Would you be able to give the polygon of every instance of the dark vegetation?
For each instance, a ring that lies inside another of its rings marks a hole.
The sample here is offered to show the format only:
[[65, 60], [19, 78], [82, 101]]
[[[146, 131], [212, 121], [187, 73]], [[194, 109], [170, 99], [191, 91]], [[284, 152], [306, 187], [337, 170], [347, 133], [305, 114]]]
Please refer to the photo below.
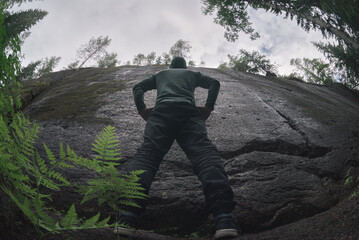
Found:
[[[21, 111], [22, 104], [32, 99], [49, 86], [49, 83], [39, 82], [29, 86], [23, 93], [21, 81], [15, 76], [20, 70], [19, 58], [20, 52], [20, 39], [14, 30], [21, 32], [46, 15], [37, 10], [11, 15], [5, 10], [13, 3], [9, 2], [0, 2], [0, 58], [1, 62], [0, 73], [0, 98], [1, 102], [0, 109], [0, 197], [1, 203], [0, 216], [3, 221], [1, 229], [4, 238], [17, 238], [17, 231], [30, 222], [38, 236], [42, 238], [50, 233], [73, 229], [81, 229], [109, 227], [110, 216], [104, 217], [99, 213], [88, 218], [78, 217], [74, 204], [65, 212], [61, 212], [51, 206], [52, 194], [71, 184], [60, 171], [78, 166], [84, 167], [97, 173], [97, 176], [85, 185], [77, 186], [79, 193], [83, 195], [82, 204], [92, 199], [98, 199], [99, 206], [105, 203], [112, 208], [114, 212], [118, 212], [120, 204], [134, 205], [128, 199], [135, 198], [142, 198], [147, 197], [140, 192], [141, 188], [137, 182], [140, 171], [120, 176], [115, 166], [120, 165], [117, 161], [121, 159], [115, 129], [109, 126], [102, 130], [93, 145], [93, 150], [97, 155], [91, 160], [77, 155], [69, 146], [65, 147], [60, 142], [59, 147], [59, 155], [57, 156], [43, 143], [43, 147], [47, 158], [42, 157], [34, 146], [40, 126], [26, 118]], [[84, 86], [84, 95], [80, 96], [91, 103], [91, 98], [85, 98], [91, 94], [100, 94], [102, 89], [97, 83], [94, 87]], [[36, 14], [32, 18], [33, 22], [27, 22], [24, 26], [13, 20], [24, 14]], [[9, 22], [20, 28], [20, 31], [14, 27], [10, 30], [6, 28]], [[81, 102], [79, 107], [74, 109], [81, 112]], [[73, 95], [79, 98], [80, 92]], [[70, 96], [65, 96], [67, 101]], [[71, 116], [75, 113], [67, 113]], [[23, 217], [17, 215], [23, 213]]]

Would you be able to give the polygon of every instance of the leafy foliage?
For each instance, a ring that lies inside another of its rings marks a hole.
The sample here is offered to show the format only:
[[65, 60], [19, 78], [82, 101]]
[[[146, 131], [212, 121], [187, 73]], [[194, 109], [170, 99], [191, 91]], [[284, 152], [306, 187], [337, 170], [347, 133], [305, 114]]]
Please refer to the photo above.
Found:
[[61, 57], [51, 56], [53, 57], [47, 57], [43, 60], [42, 60], [38, 70], [37, 71], [36, 77], [46, 76], [46, 75], [50, 74], [53, 70], [58, 64], [61, 59]]
[[[180, 39], [170, 48], [169, 52], [164, 52], [161, 56], [155, 57], [157, 56], [156, 52], [151, 52], [146, 55], [142, 53], [140, 53], [134, 56], [133, 61], [132, 61], [134, 65], [142, 66], [149, 65], [153, 65], [154, 63], [157, 65], [163, 65], [167, 66], [170, 65], [171, 61], [174, 57], [179, 56], [183, 57], [188, 60], [188, 65], [191, 66], [195, 66], [195, 61], [191, 60], [189, 54], [192, 47], [189, 43], [188, 41], [183, 41], [185, 40]], [[204, 65], [204, 61], [200, 64]]]
[[251, 52], [251, 53], [243, 49], [241, 49], [239, 54], [236, 56], [228, 55], [229, 61], [229, 63], [223, 63], [218, 67], [222, 69], [229, 68], [231, 68], [239, 71], [251, 73], [256, 73], [254, 74], [260, 73], [265, 74], [269, 72], [276, 72], [276, 67], [275, 65], [270, 63], [270, 60], [266, 59], [264, 55], [260, 55], [260, 53], [256, 51]]
[[106, 54], [106, 47], [110, 46], [111, 40], [108, 36], [105, 37], [101, 36], [97, 38], [92, 37], [88, 42], [80, 47], [77, 51], [77, 60], [75, 61], [81, 62], [77, 69], [81, 68], [89, 59], [93, 58], [98, 59], [102, 56]]
[[22, 67], [20, 72], [17, 77], [17, 79], [21, 81], [23, 80], [27, 80], [36, 78], [49, 75], [54, 69], [58, 64], [61, 59], [61, 57], [57, 57], [53, 56], [51, 57], [46, 57], [45, 59], [34, 61], [36, 62], [30, 62], [26, 67]]
[[351, 87], [357, 88], [359, 84], [359, 3], [357, 0], [318, 0], [314, 1], [300, 0], [276, 0], [272, 1], [256, 0], [237, 1], [227, 0], [223, 1], [217, 0], [202, 0], [204, 5], [203, 14], [216, 14], [215, 22], [225, 27], [226, 31], [225, 36], [228, 40], [233, 41], [237, 40], [241, 31], [249, 35], [253, 40], [259, 36], [252, 27], [248, 13], [248, 7], [269, 11], [277, 15], [283, 14], [286, 18], [295, 19], [298, 25], [307, 31], [314, 30], [320, 30], [325, 38], [333, 38], [337, 42], [328, 44], [320, 43], [313, 43], [317, 48], [324, 53], [330, 62], [335, 62], [336, 70], [342, 71], [341, 78], [342, 82]]
[[29, 29], [39, 21], [44, 18], [47, 14], [47, 12], [42, 10], [36, 9], [31, 9], [27, 10], [13, 13], [11, 13], [7, 11], [5, 13], [5, 30], [7, 33], [7, 37], [10, 39], [17, 37], [23, 32], [28, 30]]
[[114, 67], [116, 66], [118, 62], [117, 57], [117, 53], [106, 53], [105, 55], [98, 60], [98, 67], [103, 68], [109, 68]]
[[225, 36], [227, 40], [231, 41], [235, 41], [239, 36], [239, 32], [243, 31], [244, 33], [249, 34], [251, 39], [253, 40], [257, 39], [260, 35], [255, 30], [249, 20], [250, 19], [247, 12], [248, 5], [247, 1], [235, 1], [227, 0], [223, 1], [213, 0], [203, 0], [202, 3], [204, 4], [203, 13], [207, 15], [216, 12], [215, 23], [219, 24], [224, 27], [225, 27], [226, 31]]
[[349, 168], [345, 176], [345, 181], [344, 185], [354, 184], [352, 185], [357, 186], [358, 190], [354, 191], [351, 196], [351, 198], [358, 197], [359, 195], [359, 177], [357, 172], [357, 174], [353, 174], [353, 168]]
[[35, 123], [31, 123], [21, 112], [15, 115], [9, 127], [0, 117], [0, 138], [2, 143], [0, 149], [1, 160], [0, 165], [0, 187], [16, 204], [22, 211], [25, 215], [36, 227], [40, 227], [48, 230], [54, 227], [55, 222], [45, 213], [50, 209], [45, 206], [45, 200], [52, 198], [48, 195], [41, 193], [44, 188], [58, 191], [62, 185], [69, 185], [69, 182], [58, 172], [53, 170], [62, 163], [55, 161], [54, 157], [48, 148], [44, 145], [47, 155], [50, 160], [50, 168], [40, 156], [33, 145], [37, 136], [39, 127]]
[[359, 51], [355, 51], [342, 45], [326, 44], [319, 42], [314, 44], [318, 49], [324, 53], [330, 62], [334, 63], [334, 69], [339, 72], [340, 81], [344, 84], [351, 88], [355, 89], [359, 89], [359, 59], [358, 57]]
[[302, 60], [300, 59], [291, 59], [291, 65], [293, 65], [297, 67], [298, 72], [304, 73], [303, 74], [303, 76], [297, 73], [293, 76], [304, 80], [311, 83], [324, 84], [335, 82], [334, 81], [333, 77], [336, 73], [332, 71], [329, 63], [325, 63], [323, 60], [319, 59], [313, 59], [303, 58]]
[[[98, 172], [98, 177], [89, 181], [88, 186], [82, 186], [81, 191], [84, 195], [83, 202], [97, 198], [100, 205], [106, 202], [115, 210], [119, 210], [119, 204], [138, 206], [129, 199], [142, 199], [146, 197], [142, 192], [143, 188], [137, 182], [142, 171], [133, 172], [128, 175], [118, 176], [118, 172], [115, 166], [119, 165], [118, 160], [120, 160], [118, 147], [119, 143], [115, 137], [116, 133], [113, 127], [109, 126], [102, 131], [93, 144], [93, 151], [99, 154], [91, 160], [77, 156], [68, 145], [66, 151], [60, 143], [59, 158], [55, 156], [51, 150], [44, 144], [47, 160], [43, 159], [33, 145], [37, 137], [39, 127], [35, 123], [31, 123], [22, 113], [17, 113], [9, 126], [0, 116], [0, 189], [7, 194], [36, 228], [40, 235], [44, 234], [41, 229], [51, 232], [72, 229], [78, 229], [108, 226], [109, 217], [99, 222], [100, 213], [87, 220], [80, 219], [77, 215], [73, 204], [64, 216], [54, 209], [47, 206], [52, 196], [42, 192], [61, 191], [61, 186], [69, 186], [70, 182], [60, 173], [58, 169], [71, 168], [78, 166], [85, 166], [90, 169]], [[56, 221], [53, 219], [61, 219]]]
[[78, 60], [76, 60], [76, 61], [69, 64], [68, 65], [66, 68], [67, 69], [77, 69], [78, 66], [80, 61]]
[[148, 65], [152, 65], [154, 62], [156, 58], [156, 53], [154, 52], [149, 53], [146, 57], [146, 64]]
[[22, 67], [20, 72], [17, 77], [20, 81], [23, 80], [33, 79], [36, 78], [37, 74], [37, 69], [40, 65], [42, 61], [40, 60], [38, 60], [34, 62], [30, 62], [26, 67]]
[[6, 2], [0, 2], [0, 69], [0, 115], [5, 122], [9, 124], [10, 119], [21, 106], [20, 96], [21, 94], [21, 85], [16, 79], [16, 75], [20, 68], [19, 58], [20, 54], [20, 39], [16, 36], [10, 37], [6, 31], [6, 16], [8, 16], [8, 13], [6, 9], [8, 6]]
[[115, 138], [116, 133], [114, 127], [109, 126], [102, 130], [101, 134], [97, 136], [92, 150], [98, 154], [93, 160], [83, 159], [82, 160], [88, 168], [95, 169], [98, 173], [98, 177], [89, 181], [88, 186], [80, 188], [80, 192], [84, 195], [83, 203], [95, 198], [98, 199], [98, 204], [101, 205], [106, 203], [117, 212], [119, 209], [119, 205], [129, 205], [139, 207], [138, 205], [129, 199], [143, 199], [147, 196], [142, 192], [144, 190], [138, 182], [139, 178], [138, 176], [144, 171], [136, 171], [132, 172], [128, 175], [119, 176], [116, 167], [120, 159], [120, 155], [118, 147], [120, 142]]
[[189, 58], [190, 49], [192, 48], [188, 41], [185, 41], [181, 39], [180, 39], [170, 48], [169, 53], [172, 58], [177, 57], [182, 57], [186, 59]]
[[171, 61], [171, 57], [170, 54], [169, 54], [165, 52], [162, 54], [163, 61], [162, 59], [162, 64], [165, 65], [170, 65]]
[[[21, 91], [21, 85], [17, 80], [16, 76], [20, 69], [19, 59], [20, 51], [20, 41], [18, 36], [20, 32], [32, 25], [32, 20], [36, 22], [36, 19], [27, 19], [30, 21], [24, 25], [23, 19], [20, 19], [14, 16], [31, 16], [28, 14], [10, 15], [6, 8], [16, 3], [20, 4], [27, 0], [0, 1], [0, 107], [0, 190], [9, 196], [9, 197], [32, 223], [40, 235], [43, 235], [43, 230], [50, 232], [70, 229], [100, 227], [107, 226], [109, 217], [99, 222], [99, 213], [89, 219], [84, 221], [77, 216], [74, 205], [70, 207], [65, 216], [61, 216], [58, 211], [48, 206], [48, 202], [52, 199], [50, 195], [43, 192], [60, 191], [61, 186], [67, 186], [70, 184], [67, 180], [58, 170], [60, 168], [73, 168], [76, 161], [71, 161], [70, 155], [73, 155], [73, 151], [68, 147], [66, 153], [61, 143], [60, 145], [59, 161], [49, 148], [44, 143], [44, 147], [47, 157], [47, 161], [41, 157], [34, 145], [39, 128], [36, 123], [30, 122], [22, 113], [19, 109], [21, 105], [20, 97]], [[111, 158], [111, 152], [104, 151], [102, 159], [106, 159]], [[12, 30], [7, 29], [10, 23], [17, 27]], [[55, 219], [61, 219], [57, 222]]]
[[133, 60], [133, 64], [135, 65], [139, 65], [140, 66], [144, 65], [145, 61], [146, 58], [144, 54], [140, 53], [136, 55], [135, 55]]

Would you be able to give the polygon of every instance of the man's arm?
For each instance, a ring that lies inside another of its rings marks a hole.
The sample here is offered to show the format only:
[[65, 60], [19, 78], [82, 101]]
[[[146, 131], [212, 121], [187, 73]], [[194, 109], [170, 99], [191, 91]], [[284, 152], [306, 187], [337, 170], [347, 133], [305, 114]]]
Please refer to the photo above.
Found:
[[132, 90], [133, 90], [134, 101], [137, 109], [140, 114], [146, 109], [146, 106], [144, 102], [144, 93], [149, 90], [156, 89], [156, 78], [154, 74], [153, 76], [142, 81], [138, 83], [134, 86]]
[[206, 75], [200, 74], [198, 78], [197, 79], [197, 86], [199, 86], [203, 88], [208, 89], [208, 94], [205, 106], [206, 107], [210, 110], [213, 111], [218, 95], [220, 87], [220, 85], [219, 81], [213, 78]]

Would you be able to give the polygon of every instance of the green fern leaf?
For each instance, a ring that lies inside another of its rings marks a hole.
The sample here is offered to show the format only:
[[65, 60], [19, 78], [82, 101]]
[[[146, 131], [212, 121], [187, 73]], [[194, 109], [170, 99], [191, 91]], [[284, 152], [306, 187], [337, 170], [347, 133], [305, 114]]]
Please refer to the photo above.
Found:
[[46, 165], [45, 160], [42, 158], [41, 158], [40, 154], [36, 153], [36, 161], [40, 171], [43, 174], [47, 174], [48, 170], [47, 166]]
[[70, 208], [66, 214], [61, 221], [61, 225], [64, 229], [68, 229], [75, 228], [76, 226], [80, 221], [76, 212], [75, 206], [73, 203]]
[[6, 142], [10, 142], [11, 140], [9, 129], [2, 116], [1, 114], [0, 117], [0, 138], [4, 143]]
[[53, 229], [55, 232], [63, 229], [61, 227], [59, 223], [59, 222], [56, 222], [54, 228]]
[[48, 188], [49, 189], [57, 191], [60, 191], [60, 189], [58, 185], [59, 184], [54, 183], [52, 180], [45, 178], [42, 181], [42, 185]]
[[16, 181], [20, 183], [20, 182], [24, 182], [30, 180], [29, 176], [22, 174], [24, 173], [18, 172], [8, 172], [8, 178]]
[[47, 155], [47, 157], [50, 161], [51, 166], [52, 165], [55, 165], [56, 163], [56, 159], [54, 155], [50, 149], [49, 149], [45, 143], [43, 143], [43, 146]]
[[110, 216], [104, 219], [100, 222], [99, 222], [95, 225], [98, 227], [104, 227], [108, 226], [108, 223], [110, 219]]
[[86, 220], [81, 227], [82, 228], [88, 228], [95, 227], [97, 222], [98, 222], [100, 215], [100, 213], [97, 213], [96, 215]]
[[[5, 161], [1, 160], [4, 161], [2, 162], [2, 166], [4, 169], [4, 171], [10, 171], [12, 172], [17, 171], [21, 168], [17, 166], [11, 162], [7, 161]], [[1, 156], [1, 159], [7, 159], [8, 159], [10, 155], [6, 154], [5, 154]]]
[[[17, 190], [16, 192], [19, 194], [23, 194], [24, 196], [28, 196], [32, 198], [36, 195], [36, 189], [33, 188], [27, 184], [26, 184], [23, 182], [17, 181], [13, 181], [12, 184], [13, 188]], [[26, 178], [28, 178], [28, 176], [23, 177]]]
[[124, 200], [119, 200], [118, 203], [120, 205], [125, 205], [134, 207], [141, 208], [141, 206], [133, 202]]
[[85, 195], [83, 199], [80, 204], [82, 204], [88, 201], [93, 199], [94, 198], [96, 197], [91, 196], [87, 193], [85, 193]]
[[62, 176], [62, 174], [58, 172], [53, 171], [55, 170], [50, 170], [48, 173], [48, 177], [52, 178], [62, 183], [67, 186], [70, 185], [70, 184], [66, 178]]
[[62, 142], [60, 142], [59, 153], [60, 158], [62, 161], [66, 161], [64, 160], [68, 157], [67, 156], [64, 150]]
[[44, 211], [46, 208], [43, 201], [39, 199], [34, 199], [33, 202], [33, 204], [35, 207], [36, 212], [38, 216], [37, 218], [40, 218], [42, 221], [44, 226], [45, 224], [49, 229], [53, 229], [55, 225], [55, 221], [49, 216]]
[[69, 163], [67, 163], [67, 155], [64, 150], [62, 142], [60, 142], [60, 146], [59, 151], [60, 161], [58, 162], [58, 166], [64, 168], [73, 168], [74, 166]]
[[121, 159], [119, 156], [120, 154], [119, 149], [114, 149], [119, 147], [119, 141], [115, 138], [116, 132], [113, 126], [107, 126], [106, 128], [102, 130], [100, 135], [97, 135], [97, 139], [96, 139], [92, 149], [94, 152], [98, 153], [97, 159], [107, 161], [117, 161]]

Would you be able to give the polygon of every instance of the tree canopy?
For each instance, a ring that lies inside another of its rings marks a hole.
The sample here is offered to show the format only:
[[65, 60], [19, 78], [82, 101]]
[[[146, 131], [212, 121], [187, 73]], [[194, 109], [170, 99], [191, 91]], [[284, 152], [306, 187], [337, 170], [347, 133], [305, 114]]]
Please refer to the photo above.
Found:
[[359, 0], [314, 0], [310, 1], [306, 0], [233, 0], [201, 0], [204, 5], [203, 12], [206, 14], [215, 14], [215, 22], [225, 27], [226, 31], [225, 36], [228, 40], [233, 41], [237, 40], [239, 32], [243, 32], [250, 35], [250, 39], [257, 39], [259, 35], [252, 26], [248, 12], [248, 7], [269, 11], [277, 15], [283, 14], [286, 18], [295, 19], [298, 25], [307, 31], [314, 30], [320, 30], [325, 38], [331, 38], [335, 39], [335, 43], [315, 43], [315, 46], [327, 56], [329, 60], [336, 62], [335, 67], [343, 71], [343, 82], [354, 87], [359, 85]]
[[297, 72], [291, 75], [294, 77], [298, 78], [303, 79], [308, 82], [319, 84], [323, 84], [330, 83], [334, 82], [334, 77], [336, 74], [331, 70], [330, 65], [330, 64], [325, 62], [321, 59], [316, 58], [314, 59], [302, 58], [304, 59], [295, 58], [297, 59], [291, 59], [290, 64], [296, 66], [297, 70]]
[[258, 51], [249, 52], [243, 49], [242, 48], [237, 56], [232, 55], [228, 54], [229, 62], [227, 63], [222, 63], [219, 67], [220, 69], [231, 68], [239, 71], [257, 74], [261, 73], [265, 75], [271, 74], [275, 74], [276, 70], [276, 66], [270, 62], [270, 60], [265, 58], [265, 55], [261, 55]]
[[20, 109], [21, 105], [20, 97], [21, 95], [21, 84], [18, 80], [17, 75], [20, 71], [20, 60], [21, 54], [20, 47], [21, 43], [20, 39], [21, 35], [45, 16], [48, 13], [39, 9], [16, 12], [14, 13], [10, 12], [10, 8], [15, 4], [21, 4], [27, 0], [9, 0], [7, 1], [0, 1], [0, 116], [7, 123], [13, 114]]
[[189, 58], [190, 49], [192, 48], [188, 41], [183, 41], [185, 40], [180, 39], [170, 48], [169, 53], [172, 57], [178, 57]]
[[[143, 66], [156, 64], [157, 65], [170, 65], [171, 61], [173, 58], [178, 56], [183, 57], [188, 61], [188, 65], [190, 66], [194, 66], [196, 65], [194, 61], [190, 59], [190, 50], [192, 47], [189, 42], [190, 41], [185, 41], [181, 39], [180, 39], [174, 43], [169, 50], [169, 52], [164, 52], [161, 56], [157, 56], [156, 52], [152, 51], [146, 55], [142, 53], [139, 53], [135, 55], [132, 62], [135, 65]], [[204, 62], [201, 63], [204, 65]]]
[[110, 45], [111, 41], [111, 39], [107, 36], [103, 37], [101, 36], [97, 38], [92, 37], [88, 42], [80, 47], [77, 51], [77, 58], [82, 61], [80, 65], [79, 64], [78, 69], [82, 67], [89, 59], [94, 58], [99, 59], [104, 55], [107, 53], [105, 49]]

